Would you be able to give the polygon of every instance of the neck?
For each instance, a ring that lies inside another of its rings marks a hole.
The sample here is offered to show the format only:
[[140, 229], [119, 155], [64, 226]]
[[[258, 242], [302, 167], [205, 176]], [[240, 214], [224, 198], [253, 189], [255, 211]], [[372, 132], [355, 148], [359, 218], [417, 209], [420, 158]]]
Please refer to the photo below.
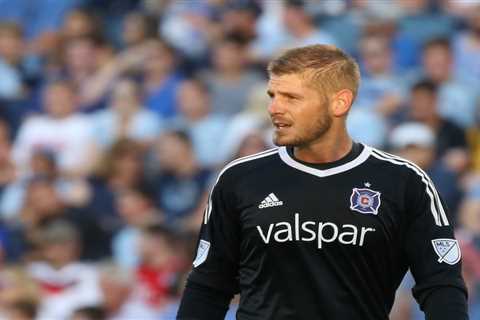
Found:
[[153, 72], [146, 75], [146, 84], [147, 88], [152, 89], [154, 89], [162, 85], [168, 77], [169, 74], [167, 73], [153, 73]]
[[193, 159], [189, 159], [187, 158], [182, 161], [180, 166], [175, 169], [175, 173], [179, 176], [189, 176], [195, 172], [197, 171], [198, 167], [196, 163]]
[[308, 145], [295, 147], [294, 152], [295, 157], [299, 160], [310, 163], [324, 163], [333, 162], [342, 158], [348, 154], [352, 147], [353, 143], [346, 130], [344, 130], [339, 134], [335, 134], [335, 136], [329, 137], [328, 133], [323, 137]]
[[195, 115], [191, 115], [185, 116], [185, 119], [190, 123], [194, 123], [199, 121], [205, 118], [206, 114], [193, 114]]
[[441, 119], [440, 117], [436, 115], [432, 115], [429, 119], [426, 119], [425, 123], [433, 129], [435, 130], [439, 127], [441, 123]]

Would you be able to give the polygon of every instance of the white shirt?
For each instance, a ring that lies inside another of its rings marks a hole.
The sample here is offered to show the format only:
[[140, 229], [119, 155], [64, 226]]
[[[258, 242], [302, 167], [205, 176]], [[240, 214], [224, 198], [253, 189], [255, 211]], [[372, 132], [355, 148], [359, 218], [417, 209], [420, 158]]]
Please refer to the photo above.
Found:
[[56, 159], [60, 170], [71, 170], [83, 166], [91, 160], [88, 154], [94, 144], [93, 133], [93, 127], [85, 115], [74, 114], [65, 118], [58, 119], [47, 116], [35, 116], [24, 122], [14, 143], [13, 150], [13, 158], [20, 169], [24, 172], [28, 171], [29, 162], [33, 153], [37, 149], [46, 149], [52, 151], [57, 155]]
[[40, 307], [38, 319], [44, 320], [48, 319], [53, 320], [68, 319], [76, 309], [81, 307], [100, 304], [102, 299], [101, 292], [98, 283], [98, 275], [94, 267], [90, 265], [82, 263], [72, 263], [59, 269], [55, 269], [49, 264], [42, 262], [32, 263], [28, 268], [28, 271], [32, 278], [37, 281], [43, 291], [42, 300]]

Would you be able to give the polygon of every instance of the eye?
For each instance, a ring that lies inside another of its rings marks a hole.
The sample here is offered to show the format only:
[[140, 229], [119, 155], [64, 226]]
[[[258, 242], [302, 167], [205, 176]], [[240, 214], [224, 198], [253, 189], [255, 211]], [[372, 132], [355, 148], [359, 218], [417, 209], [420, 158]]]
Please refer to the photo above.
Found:
[[286, 100], [291, 102], [294, 101], [298, 100], [298, 98], [294, 96], [290, 95], [286, 95], [285, 98]]

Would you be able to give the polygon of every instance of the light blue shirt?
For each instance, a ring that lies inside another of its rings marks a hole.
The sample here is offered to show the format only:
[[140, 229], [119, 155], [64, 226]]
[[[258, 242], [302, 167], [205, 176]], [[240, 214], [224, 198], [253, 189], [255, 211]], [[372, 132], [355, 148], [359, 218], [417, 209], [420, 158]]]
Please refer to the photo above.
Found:
[[138, 251], [139, 251], [138, 244], [140, 238], [141, 232], [137, 228], [131, 227], [125, 227], [118, 232], [112, 240], [112, 244], [113, 258], [116, 264], [117, 264], [123, 268], [132, 269], [137, 266], [139, 262], [139, 258]]
[[[140, 109], [132, 118], [128, 126], [127, 133], [127, 137], [139, 141], [147, 141], [155, 139], [161, 132], [164, 126], [162, 121], [157, 114], [149, 110], [144, 109]], [[109, 108], [109, 109], [99, 111], [91, 115], [94, 124], [95, 132], [96, 132], [95, 136], [100, 145], [107, 147], [111, 145], [116, 139], [116, 133], [118, 129], [119, 121], [118, 114]]]
[[175, 120], [175, 127], [181, 128], [187, 131], [191, 139], [196, 157], [202, 166], [211, 167], [219, 164], [222, 160], [219, 150], [218, 141], [222, 140], [222, 138], [227, 126], [228, 117], [221, 115], [211, 114], [196, 122], [190, 122], [185, 119], [180, 117]]

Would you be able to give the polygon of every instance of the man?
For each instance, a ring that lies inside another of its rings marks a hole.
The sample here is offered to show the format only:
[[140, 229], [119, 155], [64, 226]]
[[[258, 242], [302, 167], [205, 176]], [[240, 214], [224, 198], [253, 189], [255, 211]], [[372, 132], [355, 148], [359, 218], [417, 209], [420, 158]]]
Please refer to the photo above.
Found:
[[464, 129], [469, 128], [475, 125], [476, 109], [479, 100], [479, 96], [474, 84], [470, 86], [459, 79], [455, 76], [454, 53], [449, 38], [436, 38], [426, 43], [423, 49], [422, 58], [423, 76], [432, 81], [438, 88], [438, 112], [444, 117]]
[[466, 290], [461, 274], [460, 251], [454, 236], [447, 210], [428, 176], [414, 164], [403, 159], [352, 141], [346, 130], [346, 118], [356, 94], [360, 77], [357, 64], [346, 54], [332, 46], [314, 45], [290, 50], [271, 62], [269, 66], [269, 94], [272, 99], [268, 108], [274, 127], [274, 143], [281, 147], [234, 161], [225, 167], [214, 186], [205, 211], [197, 253], [178, 314], [178, 319], [222, 319], [232, 295], [239, 292], [241, 297], [236, 319], [270, 319], [387, 320], [396, 290], [409, 267], [417, 282], [412, 292], [429, 320], [467, 319]]
[[40, 260], [28, 264], [27, 271], [40, 288], [42, 299], [39, 309], [39, 319], [67, 319], [76, 308], [98, 304], [101, 300], [101, 292], [97, 283], [98, 275], [94, 266], [80, 261], [81, 241], [81, 234], [75, 226], [66, 221], [57, 220], [40, 227], [34, 236], [35, 240], [34, 245], [39, 246]]
[[128, 138], [136, 141], [146, 146], [150, 146], [162, 130], [163, 124], [159, 116], [154, 112], [145, 108], [142, 104], [140, 87], [133, 79], [125, 78], [120, 79], [115, 83], [111, 94], [109, 107], [103, 110], [97, 111], [92, 117], [96, 132], [96, 136], [103, 147], [110, 147], [114, 142], [124, 138]]
[[[458, 174], [448, 167], [443, 159], [436, 157], [435, 142], [435, 133], [430, 127], [425, 124], [416, 122], [405, 122], [393, 129], [390, 134], [389, 139], [389, 144], [393, 154], [397, 155], [414, 163], [427, 173], [436, 186], [438, 192], [441, 194], [444, 201], [452, 213], [456, 213], [462, 196]], [[452, 214], [451, 222], [456, 219], [456, 214]]]
[[428, 80], [423, 80], [414, 84], [410, 90], [409, 118], [413, 121], [423, 123], [432, 129], [435, 134], [436, 157], [442, 159], [450, 169], [456, 172], [463, 172], [468, 165], [469, 158], [468, 153], [468, 148], [465, 132], [458, 125], [444, 117], [439, 113], [438, 106], [441, 97], [438, 92], [438, 86], [434, 83]]
[[93, 127], [86, 117], [76, 112], [77, 98], [75, 90], [69, 82], [63, 81], [58, 81], [50, 84], [46, 87], [43, 99], [46, 114], [31, 117], [22, 124], [13, 146], [12, 155], [21, 173], [24, 174], [29, 172], [29, 162], [33, 153], [38, 149], [49, 150], [56, 156], [61, 174], [70, 177], [78, 177], [88, 174], [94, 161], [96, 145], [93, 133]]
[[[221, 151], [217, 144], [211, 144], [219, 137], [224, 135], [227, 128], [228, 118], [219, 114], [212, 112], [211, 95], [205, 83], [198, 79], [192, 78], [184, 81], [179, 88], [178, 93], [178, 102], [179, 112], [175, 122], [175, 126], [185, 130], [191, 138], [192, 145], [197, 159], [202, 166], [214, 167], [224, 163], [219, 161], [221, 161]], [[218, 144], [222, 144], [225, 139], [220, 139]]]
[[391, 120], [399, 110], [402, 103], [402, 96], [405, 92], [401, 77], [397, 74], [393, 68], [393, 55], [388, 38], [377, 35], [369, 35], [362, 37], [360, 45], [361, 59], [364, 65], [365, 73], [359, 88], [359, 93], [356, 102], [356, 106], [360, 109], [374, 111], [387, 119]]

